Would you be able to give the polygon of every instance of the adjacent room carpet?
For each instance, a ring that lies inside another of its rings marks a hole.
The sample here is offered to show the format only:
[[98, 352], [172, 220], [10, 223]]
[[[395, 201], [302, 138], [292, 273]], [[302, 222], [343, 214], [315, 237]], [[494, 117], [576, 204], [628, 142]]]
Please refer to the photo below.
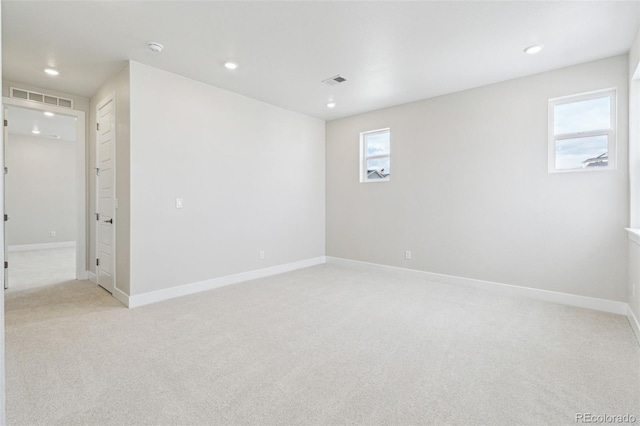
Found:
[[69, 248], [60, 248], [12, 252], [8, 252], [9, 270], [8, 291], [20, 291], [25, 289], [39, 287], [63, 282], [69, 280], [74, 280], [76, 276], [76, 250], [74, 246]]
[[185, 425], [476, 425], [506, 425], [575, 424], [576, 413], [635, 415], [640, 423], [640, 348], [625, 317], [400, 276], [331, 265], [318, 266], [129, 310], [90, 282], [76, 281], [6, 294], [6, 383], [8, 424]]

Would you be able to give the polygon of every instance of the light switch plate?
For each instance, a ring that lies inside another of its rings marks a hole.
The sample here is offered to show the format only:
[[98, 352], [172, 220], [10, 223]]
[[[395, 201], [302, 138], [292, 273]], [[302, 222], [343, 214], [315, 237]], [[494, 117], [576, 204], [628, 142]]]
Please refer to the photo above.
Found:
[[176, 198], [176, 208], [178, 209], [182, 209], [183, 207], [183, 199], [181, 198]]

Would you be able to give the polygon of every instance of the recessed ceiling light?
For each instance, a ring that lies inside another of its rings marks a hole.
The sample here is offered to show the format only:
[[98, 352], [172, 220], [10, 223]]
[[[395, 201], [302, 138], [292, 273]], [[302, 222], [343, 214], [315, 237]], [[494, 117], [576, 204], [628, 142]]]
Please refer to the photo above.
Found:
[[44, 115], [48, 117], [53, 117], [55, 114], [51, 112], [47, 111], [48, 112], [44, 112]]
[[34, 134], [40, 134], [40, 131], [37, 129], [33, 129], [32, 132]]
[[234, 62], [228, 61], [224, 63], [224, 67], [230, 70], [234, 70], [238, 68], [238, 64]]
[[336, 105], [336, 103], [334, 102], [330, 102], [325, 105], [329, 108], [334, 108]]
[[60, 72], [52, 68], [47, 68], [43, 71], [47, 74], [53, 76], [58, 76]]
[[149, 49], [153, 52], [155, 53], [159, 53], [163, 50], [164, 46], [162, 44], [155, 42], [149, 42], [148, 45]]
[[538, 53], [542, 50], [544, 46], [540, 44], [536, 44], [528, 47], [524, 49], [524, 52], [528, 54], [533, 55]]

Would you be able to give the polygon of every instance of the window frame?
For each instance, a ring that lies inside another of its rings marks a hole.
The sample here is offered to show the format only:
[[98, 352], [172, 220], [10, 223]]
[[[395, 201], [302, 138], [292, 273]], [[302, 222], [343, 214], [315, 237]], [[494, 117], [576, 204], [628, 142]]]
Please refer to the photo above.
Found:
[[[380, 179], [369, 179], [367, 173], [367, 160], [382, 158], [389, 158], [389, 166], [391, 162], [391, 134], [390, 127], [362, 132], [360, 132], [360, 183], [388, 182], [390, 179], [390, 175]], [[381, 154], [366, 156], [366, 139], [368, 135], [376, 134], [380, 134], [383, 133], [389, 133], [389, 150], [388, 154]]]
[[[606, 89], [549, 99], [548, 108], [548, 173], [555, 173], [593, 172], [615, 170], [617, 167], [617, 155], [616, 151], [617, 143], [616, 133], [617, 125], [617, 88]], [[579, 132], [566, 133], [555, 135], [555, 106], [564, 105], [594, 99], [603, 98], [608, 96], [610, 100], [610, 128], [606, 129], [601, 129]], [[556, 169], [556, 142], [561, 140], [586, 138], [596, 136], [608, 136], [607, 150], [608, 164], [604, 167], [587, 167], [571, 169]]]

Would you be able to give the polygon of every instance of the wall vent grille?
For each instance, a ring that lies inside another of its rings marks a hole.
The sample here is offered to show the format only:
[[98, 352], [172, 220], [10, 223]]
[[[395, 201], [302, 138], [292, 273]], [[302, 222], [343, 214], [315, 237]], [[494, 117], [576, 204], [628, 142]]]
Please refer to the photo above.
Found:
[[34, 102], [62, 107], [66, 108], [73, 109], [73, 101], [69, 99], [48, 95], [32, 91], [11, 87], [10, 90], [10, 97], [12, 98], [26, 100]]

